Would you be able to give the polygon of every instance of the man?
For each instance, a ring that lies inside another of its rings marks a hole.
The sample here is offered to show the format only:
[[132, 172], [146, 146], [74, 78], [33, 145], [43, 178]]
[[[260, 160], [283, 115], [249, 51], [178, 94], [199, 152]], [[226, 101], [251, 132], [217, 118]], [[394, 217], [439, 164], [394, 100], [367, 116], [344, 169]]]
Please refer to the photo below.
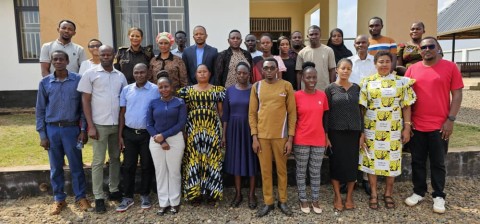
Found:
[[177, 46], [178, 47], [174, 49], [170, 52], [173, 54], [181, 58], [182, 58], [182, 55], [186, 47], [186, 41], [187, 41], [186, 37], [186, 33], [183, 31], [177, 31], [175, 34], [175, 42]]
[[116, 211], [121, 213], [125, 211], [135, 203], [133, 199], [135, 182], [135, 173], [138, 162], [138, 156], [140, 156], [141, 170], [141, 187], [139, 191], [141, 196], [141, 209], [147, 209], [151, 207], [151, 203], [148, 196], [150, 192], [154, 171], [153, 161], [150, 153], [149, 146], [150, 136], [146, 129], [146, 114], [147, 108], [151, 100], [161, 98], [156, 85], [148, 81], [149, 78], [147, 74], [148, 70], [147, 65], [140, 63], [133, 67], [133, 74], [136, 82], [124, 87], [120, 95], [119, 140], [120, 151], [123, 151], [124, 157], [124, 171], [123, 175], [124, 195], [121, 204], [117, 207]]
[[254, 151], [258, 156], [260, 163], [262, 179], [262, 187], [265, 205], [258, 211], [257, 216], [262, 217], [266, 215], [274, 209], [274, 203], [272, 179], [272, 154], [274, 159], [277, 172], [278, 182], [278, 206], [283, 214], [289, 216], [293, 215], [287, 205], [287, 177], [286, 164], [288, 156], [291, 153], [293, 137], [295, 133], [296, 113], [296, 106], [293, 87], [288, 81], [277, 78], [278, 66], [278, 62], [273, 58], [265, 58], [263, 65], [263, 73], [264, 79], [256, 83], [252, 88], [250, 96], [249, 115], [249, 122], [253, 139], [252, 147]]
[[117, 201], [121, 200], [121, 194], [118, 187], [119, 183], [120, 167], [120, 155], [118, 133], [118, 125], [120, 108], [119, 103], [120, 93], [123, 87], [128, 84], [124, 75], [113, 67], [114, 50], [111, 46], [103, 45], [99, 49], [100, 65], [86, 71], [82, 77], [78, 86], [77, 90], [82, 93], [82, 102], [85, 115], [88, 125], [88, 135], [93, 141], [92, 180], [92, 189], [95, 199], [95, 210], [98, 214], [106, 212], [104, 201], [103, 180], [103, 167], [105, 160], [105, 154], [108, 146], [109, 160], [109, 199]]
[[245, 36], [245, 41], [244, 43], [248, 51], [249, 52], [250, 52], [252, 58], [254, 58], [258, 56], [262, 56], [263, 54], [261, 51], [257, 50], [257, 39], [255, 35], [251, 34], [247, 34], [246, 38]]
[[302, 49], [298, 54], [296, 63], [298, 91], [301, 89], [301, 72], [303, 63], [309, 61], [315, 63], [315, 67], [317, 71], [317, 80], [316, 89], [322, 90], [322, 91], [326, 88], [328, 84], [336, 80], [335, 63], [335, 56], [333, 50], [329, 47], [325, 45], [320, 43], [321, 32], [320, 27], [313, 25], [308, 28], [308, 36], [310, 45]]
[[[240, 48], [242, 41], [241, 33], [237, 30], [231, 30], [228, 37], [229, 48], [219, 53], [215, 64], [216, 68], [215, 68], [217, 80], [216, 85], [220, 85], [227, 88], [232, 85], [236, 84], [236, 67], [238, 62], [242, 61], [248, 63], [251, 68], [252, 63], [252, 59], [251, 54], [247, 51]], [[234, 63], [232, 63], [232, 58], [234, 58]]]
[[61, 20], [58, 25], [57, 32], [59, 33], [59, 37], [54, 41], [47, 43], [43, 44], [41, 50], [39, 59], [41, 67], [42, 78], [50, 74], [54, 71], [54, 67], [50, 59], [52, 52], [59, 50], [65, 51], [69, 56], [69, 62], [67, 66], [67, 70], [71, 72], [78, 73], [81, 63], [87, 59], [85, 52], [83, 47], [72, 42], [71, 41], [72, 37], [76, 34], [76, 24], [69, 20]]
[[[87, 137], [85, 133], [86, 127], [86, 122], [82, 111], [81, 100], [81, 94], [76, 89], [80, 80], [81, 76], [71, 72], [66, 69], [69, 62], [69, 57], [67, 53], [63, 51], [57, 50], [51, 54], [51, 61], [54, 68], [54, 72], [43, 78], [39, 84], [36, 107], [36, 129], [39, 133], [41, 141], [40, 144], [48, 152], [50, 167], [50, 176], [55, 202], [49, 215], [58, 215], [67, 205], [64, 190], [64, 184], [65, 184], [63, 167], [65, 154], [68, 160], [72, 179], [73, 190], [76, 202], [82, 211], [92, 210], [90, 204], [86, 199], [86, 182], [83, 167], [81, 147], [87, 142]], [[78, 126], [81, 121], [81, 128]]]
[[289, 57], [297, 59], [296, 58], [297, 56], [300, 51], [305, 47], [302, 33], [299, 31], [294, 31], [291, 35], [291, 43], [292, 49], [289, 50]]
[[413, 89], [417, 96], [417, 100], [412, 109], [413, 136], [410, 142], [412, 161], [412, 170], [413, 194], [405, 200], [406, 205], [413, 206], [423, 200], [427, 189], [427, 172], [426, 165], [428, 157], [430, 163], [431, 178], [433, 205], [433, 211], [437, 213], [445, 213], [445, 199], [446, 195], [444, 192], [446, 172], [445, 163], [445, 155], [448, 150], [448, 140], [452, 133], [455, 119], [461, 105], [463, 84], [462, 77], [455, 63], [442, 59], [440, 54], [440, 47], [438, 41], [433, 37], [425, 37], [420, 43], [422, 61], [412, 65], [408, 68], [405, 76], [410, 77], [416, 80]]
[[369, 21], [369, 32], [371, 36], [369, 39], [369, 44], [368, 51], [370, 55], [374, 56], [379, 51], [390, 51], [392, 54], [392, 66], [391, 73], [396, 68], [397, 54], [397, 45], [393, 39], [389, 37], [383, 36], [381, 35], [381, 31], [383, 28], [383, 20], [378, 17], [372, 17]]
[[201, 64], [205, 64], [210, 71], [211, 75], [209, 82], [213, 84], [216, 79], [214, 76], [215, 73], [214, 68], [214, 64], [218, 54], [218, 50], [217, 49], [206, 44], [206, 40], [208, 36], [206, 29], [202, 26], [196, 26], [193, 30], [193, 37], [196, 44], [185, 49], [183, 55], [182, 53], [182, 58], [185, 64], [187, 69], [188, 79], [188, 84], [191, 85], [198, 83], [195, 77], [197, 66]]
[[375, 67], [374, 60], [374, 56], [368, 54], [368, 50], [369, 44], [368, 37], [365, 35], [359, 35], [354, 41], [354, 47], [356, 50], [356, 55], [348, 57], [353, 63], [351, 77], [350, 75], [349, 81], [353, 83], [359, 84], [362, 79], [366, 77], [376, 73], [378, 71]]

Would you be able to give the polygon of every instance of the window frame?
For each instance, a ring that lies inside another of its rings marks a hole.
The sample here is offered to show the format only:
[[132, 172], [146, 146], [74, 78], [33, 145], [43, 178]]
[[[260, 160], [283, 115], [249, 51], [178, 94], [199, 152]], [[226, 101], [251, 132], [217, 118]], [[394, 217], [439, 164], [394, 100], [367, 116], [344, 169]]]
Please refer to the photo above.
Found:
[[[37, 6], [20, 6], [17, 4], [18, 0], [13, 0], [14, 6], [15, 21], [16, 33], [17, 44], [18, 58], [19, 63], [38, 63], [40, 55], [35, 59], [27, 59], [23, 57], [23, 54], [24, 50], [22, 46], [23, 41], [22, 38], [22, 33], [20, 21], [20, 16], [22, 12], [39, 12], [38, 0], [37, 1]], [[39, 48], [39, 52], [40, 54], [40, 50]]]

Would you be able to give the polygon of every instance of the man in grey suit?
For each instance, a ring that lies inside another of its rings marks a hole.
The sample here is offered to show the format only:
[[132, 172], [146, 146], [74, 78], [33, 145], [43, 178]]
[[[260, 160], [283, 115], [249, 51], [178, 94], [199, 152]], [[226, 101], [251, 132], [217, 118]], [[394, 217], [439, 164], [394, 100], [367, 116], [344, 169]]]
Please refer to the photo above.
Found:
[[211, 74], [209, 83], [213, 84], [217, 77], [214, 77], [215, 71], [214, 72], [215, 62], [219, 51], [215, 48], [206, 44], [206, 40], [208, 36], [205, 27], [199, 25], [194, 27], [193, 32], [193, 36], [195, 43], [195, 45], [186, 48], [183, 53], [182, 59], [185, 63], [187, 69], [188, 77], [188, 84], [192, 85], [197, 83], [195, 76], [197, 66], [201, 64], [205, 64], [208, 68]]

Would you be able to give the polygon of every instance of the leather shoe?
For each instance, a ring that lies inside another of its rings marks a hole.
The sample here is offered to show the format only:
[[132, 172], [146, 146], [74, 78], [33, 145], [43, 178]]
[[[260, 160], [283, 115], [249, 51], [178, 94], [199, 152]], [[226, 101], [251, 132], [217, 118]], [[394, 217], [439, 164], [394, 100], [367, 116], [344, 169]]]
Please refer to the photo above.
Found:
[[287, 205], [287, 203], [280, 203], [279, 201], [278, 206], [279, 209], [280, 207], [281, 212], [285, 214], [287, 216], [292, 216], [293, 214], [292, 212]]
[[369, 182], [367, 180], [363, 180], [362, 184], [366, 194], [369, 195], [371, 195], [371, 188]]
[[261, 217], [266, 216], [269, 212], [270, 214], [270, 211], [274, 210], [274, 205], [265, 205], [260, 209], [259, 209], [257, 213], [257, 217]]

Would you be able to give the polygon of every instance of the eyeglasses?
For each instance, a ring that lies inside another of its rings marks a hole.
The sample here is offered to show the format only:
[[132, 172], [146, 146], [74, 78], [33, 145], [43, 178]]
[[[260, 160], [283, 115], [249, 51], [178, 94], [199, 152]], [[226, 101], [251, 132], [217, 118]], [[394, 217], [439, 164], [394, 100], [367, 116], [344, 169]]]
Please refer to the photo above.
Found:
[[428, 45], [420, 46], [421, 50], [428, 50], [426, 49], [432, 50], [436, 48], [436, 45], [434, 44], [430, 44], [432, 45]]
[[88, 48], [98, 48], [103, 45], [99, 44], [95, 44], [97, 45], [88, 45]]
[[271, 66], [271, 67], [266, 66], [262, 68], [264, 71], [273, 71], [277, 68], [275, 66]]

